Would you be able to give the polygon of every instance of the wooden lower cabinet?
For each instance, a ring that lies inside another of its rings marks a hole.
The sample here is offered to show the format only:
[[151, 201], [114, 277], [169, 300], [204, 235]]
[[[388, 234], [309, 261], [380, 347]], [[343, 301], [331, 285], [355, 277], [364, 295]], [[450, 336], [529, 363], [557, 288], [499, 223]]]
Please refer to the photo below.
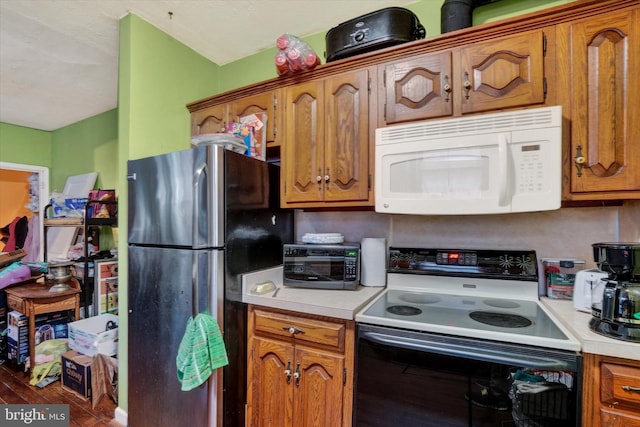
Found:
[[247, 426], [274, 427], [312, 426], [323, 427], [350, 426], [352, 415], [354, 322], [250, 306], [249, 311], [248, 364]]
[[583, 376], [584, 380], [582, 406], [582, 427], [640, 427], [640, 361], [617, 358], [584, 353], [583, 361], [584, 365]]

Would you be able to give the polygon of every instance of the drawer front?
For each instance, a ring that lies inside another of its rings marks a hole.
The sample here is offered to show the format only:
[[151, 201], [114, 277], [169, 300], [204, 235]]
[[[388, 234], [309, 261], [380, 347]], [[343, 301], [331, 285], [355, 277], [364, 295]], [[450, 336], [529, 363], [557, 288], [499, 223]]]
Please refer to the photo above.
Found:
[[13, 295], [8, 294], [7, 297], [7, 306], [9, 311], [14, 310], [21, 312], [21, 313], [26, 314], [24, 308], [24, 303], [22, 299]]
[[294, 339], [296, 343], [304, 343], [318, 345], [344, 351], [345, 331], [346, 327], [344, 323], [332, 322], [316, 319], [289, 315], [282, 313], [266, 311], [256, 309], [254, 312], [254, 329], [256, 334], [265, 334]]
[[608, 363], [601, 364], [601, 399], [603, 403], [619, 406], [625, 406], [636, 409], [640, 408], [640, 367], [627, 366]]

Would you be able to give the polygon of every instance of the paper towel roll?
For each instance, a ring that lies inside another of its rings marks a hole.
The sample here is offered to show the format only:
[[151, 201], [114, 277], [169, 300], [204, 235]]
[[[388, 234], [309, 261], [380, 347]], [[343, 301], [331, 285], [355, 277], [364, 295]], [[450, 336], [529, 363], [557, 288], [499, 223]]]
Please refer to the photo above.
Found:
[[361, 284], [364, 286], [386, 286], [386, 238], [363, 238], [361, 242]]

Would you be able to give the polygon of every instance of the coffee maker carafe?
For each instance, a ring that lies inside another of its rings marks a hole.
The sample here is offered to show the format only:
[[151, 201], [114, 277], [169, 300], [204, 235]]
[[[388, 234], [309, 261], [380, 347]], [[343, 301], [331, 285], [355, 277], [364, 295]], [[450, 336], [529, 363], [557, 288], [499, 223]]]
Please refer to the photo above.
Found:
[[608, 274], [608, 278], [603, 280], [600, 287], [594, 288], [592, 296], [592, 318], [589, 325], [594, 332], [617, 339], [640, 342], [640, 243], [593, 243], [594, 260], [600, 269]]

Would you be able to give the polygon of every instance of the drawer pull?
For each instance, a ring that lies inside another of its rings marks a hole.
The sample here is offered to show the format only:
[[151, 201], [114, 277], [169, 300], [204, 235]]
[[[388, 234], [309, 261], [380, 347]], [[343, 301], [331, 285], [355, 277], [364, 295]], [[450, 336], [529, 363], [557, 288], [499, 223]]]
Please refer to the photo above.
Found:
[[282, 328], [282, 329], [289, 332], [290, 334], [294, 335], [299, 333], [304, 334], [304, 331], [300, 329], [298, 329], [294, 327], [286, 327], [286, 326]]
[[625, 391], [631, 392], [640, 393], [640, 387], [626, 386], [621, 386], [621, 388]]

